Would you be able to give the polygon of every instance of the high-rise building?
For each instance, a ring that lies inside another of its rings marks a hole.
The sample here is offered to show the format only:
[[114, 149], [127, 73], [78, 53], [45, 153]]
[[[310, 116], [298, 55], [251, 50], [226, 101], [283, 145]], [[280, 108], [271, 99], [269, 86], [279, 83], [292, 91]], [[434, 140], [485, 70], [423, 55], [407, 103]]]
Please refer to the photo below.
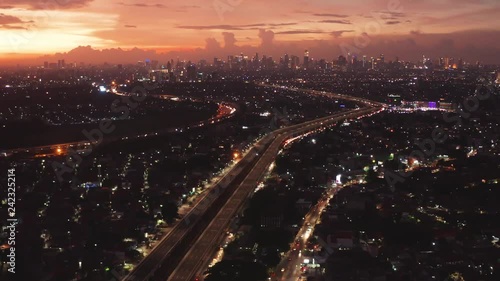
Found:
[[259, 68], [260, 64], [259, 54], [257, 52], [253, 58], [252, 63], [253, 61], [253, 67], [258, 68]]
[[446, 57], [444, 60], [444, 68], [447, 69], [450, 67], [450, 58]]
[[196, 65], [191, 63], [187, 66], [187, 79], [190, 81], [196, 81], [197, 75], [196, 69]]
[[322, 70], [326, 70], [327, 66], [327, 63], [325, 59], [321, 59], [319, 62], [319, 68]]
[[58, 60], [57, 67], [60, 68], [64, 68], [65, 66], [65, 61], [63, 58], [62, 60]]
[[235, 56], [231, 55], [229, 55], [227, 59], [227, 63], [229, 67], [229, 69], [232, 69], [236, 63], [237, 61], [236, 59], [235, 61]]
[[363, 56], [362, 67], [365, 68], [366, 67], [367, 61], [367, 56], [365, 55]]
[[352, 61], [351, 63], [353, 67], [357, 67], [358, 63], [358, 60], [356, 55], [353, 55], [352, 57]]
[[290, 64], [290, 59], [288, 54], [285, 54], [284, 59], [284, 66], [285, 68], [289, 68]]
[[50, 62], [46, 61], [44, 63], [44, 68], [47, 69], [49, 68], [49, 63]]
[[338, 58], [337, 64], [340, 66], [345, 66], [347, 64], [347, 60], [344, 56], [340, 55]]
[[293, 69], [297, 69], [299, 65], [300, 61], [298, 56], [296, 56], [292, 55], [291, 60], [291, 68]]
[[496, 83], [499, 84], [500, 84], [500, 72], [497, 72], [497, 76]]
[[303, 64], [304, 68], [308, 68], [309, 66], [309, 51], [307, 50], [305, 50], [304, 57], [304, 62]]

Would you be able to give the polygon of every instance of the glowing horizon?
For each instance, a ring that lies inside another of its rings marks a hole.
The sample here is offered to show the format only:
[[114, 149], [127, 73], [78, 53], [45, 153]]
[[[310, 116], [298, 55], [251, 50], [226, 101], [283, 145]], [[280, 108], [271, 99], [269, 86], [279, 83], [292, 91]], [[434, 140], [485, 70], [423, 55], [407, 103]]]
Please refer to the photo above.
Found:
[[497, 53], [500, 39], [492, 38], [500, 34], [500, 2], [492, 0], [449, 0], [427, 1], [383, 0], [356, 0], [331, 2], [324, 0], [308, 1], [216, 0], [212, 1], [190, 0], [175, 3], [163, 1], [143, 3], [130, 0], [117, 1], [91, 0], [44, 1], [36, 0], [4, 0], [0, 10], [0, 36], [5, 39], [0, 42], [0, 60], [9, 60], [64, 53], [80, 46], [89, 46], [101, 50], [119, 48], [126, 50], [134, 48], [179, 54], [189, 56], [203, 48], [208, 56], [220, 53], [241, 50], [253, 51], [258, 48], [268, 53], [289, 52], [314, 48], [316, 55], [324, 55], [335, 47], [339, 48], [331, 56], [341, 52], [342, 45], [354, 46], [359, 53], [375, 53], [383, 51], [386, 44], [389, 52], [400, 53], [414, 47], [410, 52], [430, 52], [438, 46], [452, 55], [463, 53], [486, 57]]

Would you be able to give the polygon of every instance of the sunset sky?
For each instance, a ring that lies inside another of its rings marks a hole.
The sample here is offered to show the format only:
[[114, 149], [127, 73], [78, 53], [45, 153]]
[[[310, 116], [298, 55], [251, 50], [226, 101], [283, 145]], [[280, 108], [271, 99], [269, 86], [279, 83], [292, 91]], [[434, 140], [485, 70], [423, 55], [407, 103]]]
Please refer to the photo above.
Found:
[[[285, 53], [302, 55], [304, 49], [310, 49], [312, 56], [335, 58], [347, 49], [359, 55], [375, 56], [383, 52], [390, 59], [396, 56], [411, 59], [423, 56], [460, 56], [470, 60], [500, 62], [500, 0], [325, 0], [186, 0], [182, 1], [90, 0], [0, 0], [0, 60], [5, 62], [38, 57], [48, 54], [64, 53], [80, 46], [91, 46], [74, 53], [58, 56], [67, 56], [69, 60], [91, 61], [98, 59], [97, 50], [117, 48], [129, 50], [135, 47], [156, 52], [147, 52], [153, 57], [158, 53], [188, 59], [210, 58], [240, 52], [269, 54], [275, 56]], [[106, 56], [111, 61], [119, 60], [110, 50]]]

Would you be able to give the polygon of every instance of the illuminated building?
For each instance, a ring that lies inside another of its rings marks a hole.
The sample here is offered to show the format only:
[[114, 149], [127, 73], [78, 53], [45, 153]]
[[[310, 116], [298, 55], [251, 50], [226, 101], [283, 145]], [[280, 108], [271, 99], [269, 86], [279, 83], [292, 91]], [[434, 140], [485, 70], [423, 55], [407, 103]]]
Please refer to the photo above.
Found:
[[187, 68], [187, 77], [188, 81], [196, 81], [197, 75], [196, 69], [196, 65], [190, 63]]
[[303, 64], [304, 68], [308, 68], [309, 66], [309, 51], [307, 50], [305, 50], [304, 57], [304, 62]]
[[448, 57], [444, 59], [444, 67], [445, 69], [449, 68], [450, 64], [450, 60]]
[[285, 54], [284, 59], [284, 64], [285, 68], [289, 68], [290, 64], [290, 59], [288, 54]]

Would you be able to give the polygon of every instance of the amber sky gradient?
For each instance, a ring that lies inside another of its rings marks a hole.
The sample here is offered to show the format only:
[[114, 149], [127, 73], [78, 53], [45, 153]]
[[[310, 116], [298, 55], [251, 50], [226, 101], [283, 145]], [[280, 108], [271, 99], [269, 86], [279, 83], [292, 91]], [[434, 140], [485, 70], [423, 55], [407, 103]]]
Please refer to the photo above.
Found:
[[[131, 62], [146, 56], [153, 58], [211, 59], [215, 56], [224, 57], [229, 54], [244, 52], [248, 54], [258, 53], [279, 56], [285, 53], [302, 55], [304, 49], [309, 49], [313, 57], [333, 58], [348, 50], [358, 55], [375, 56], [383, 52], [389, 58], [415, 59], [425, 55], [429, 57], [438, 56], [463, 57], [471, 61], [479, 60], [489, 62], [500, 63], [500, 0], [271, 0], [193, 0], [173, 1], [151, 0], [146, 1], [128, 0], [0, 0], [0, 62], [6, 63], [47, 60], [63, 57], [68, 61], [109, 62]], [[43, 55], [53, 55], [62, 52], [56, 56], [39, 58]]]

